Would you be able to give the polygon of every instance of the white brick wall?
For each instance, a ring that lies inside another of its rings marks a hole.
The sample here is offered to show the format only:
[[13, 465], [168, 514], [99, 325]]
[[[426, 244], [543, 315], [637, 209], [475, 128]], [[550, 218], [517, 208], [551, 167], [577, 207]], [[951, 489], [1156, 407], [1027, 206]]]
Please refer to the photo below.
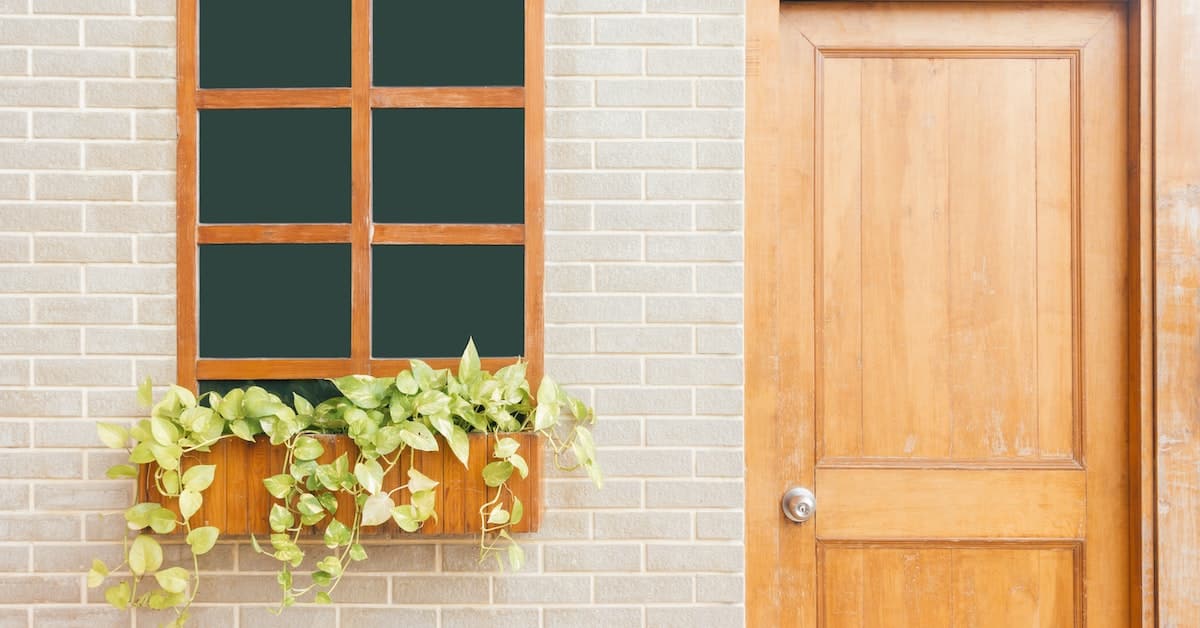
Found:
[[[470, 542], [402, 542], [378, 546], [340, 593], [338, 608], [296, 608], [279, 620], [262, 610], [276, 596], [270, 569], [243, 544], [220, 544], [207, 561], [209, 574], [194, 624], [205, 626], [267, 626], [310, 621], [352, 626], [736, 626], [742, 624], [742, 180], [744, 28], [742, 0], [547, 0], [547, 359], [549, 371], [594, 403], [603, 417], [597, 435], [609, 481], [601, 493], [579, 477], [556, 475], [547, 481], [544, 531], [526, 541], [531, 563], [520, 575], [499, 575], [478, 566]], [[0, 0], [0, 625], [131, 625], [129, 619], [98, 604], [81, 576], [92, 556], [116, 559], [130, 485], [102, 479], [114, 455], [97, 447], [94, 420], [137, 417], [133, 384], [145, 375], [167, 382], [174, 373], [174, 0]], [[159, 618], [144, 614], [133, 625], [155, 625]]]

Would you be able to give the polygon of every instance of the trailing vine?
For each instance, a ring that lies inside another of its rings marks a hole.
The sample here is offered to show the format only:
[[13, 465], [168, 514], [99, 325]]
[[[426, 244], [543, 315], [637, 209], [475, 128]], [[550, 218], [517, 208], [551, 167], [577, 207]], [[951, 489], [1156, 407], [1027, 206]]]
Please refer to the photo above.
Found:
[[[481, 368], [473, 340], [465, 349], [456, 374], [415, 359], [394, 378], [351, 375], [331, 380], [342, 395], [314, 404], [296, 393], [289, 404], [258, 386], [198, 396], [174, 384], [154, 403], [149, 379], [138, 389], [139, 402], [151, 407], [150, 416], [129, 427], [107, 423], [98, 424], [99, 437], [107, 447], [129, 450], [129, 462], [109, 468], [108, 478], [136, 478], [144, 464], [157, 489], [168, 501], [136, 503], [123, 514], [130, 530], [138, 534], [126, 540], [123, 563], [111, 567], [96, 559], [88, 575], [88, 587], [98, 587], [123, 569], [130, 573], [105, 589], [105, 599], [116, 608], [176, 609], [177, 615], [169, 626], [183, 626], [200, 585], [199, 557], [212, 550], [222, 532], [215, 526], [193, 527], [189, 519], [202, 507], [205, 491], [213, 483], [216, 466], [184, 463], [223, 439], [238, 438], [252, 443], [259, 437], [285, 448], [284, 465], [261, 482], [276, 500], [268, 516], [271, 533], [265, 543], [251, 535], [253, 550], [279, 561], [280, 610], [303, 600], [327, 605], [351, 564], [368, 558], [361, 539], [363, 529], [394, 521], [404, 532], [416, 532], [436, 513], [436, 482], [417, 469], [408, 451], [438, 451], [444, 445], [467, 467], [470, 432], [489, 433], [491, 461], [483, 468], [482, 481], [496, 491], [481, 508], [480, 560], [493, 556], [502, 568], [521, 569], [525, 554], [510, 531], [523, 519], [525, 506], [509, 485], [514, 473], [523, 479], [531, 472], [516, 440], [505, 433], [533, 431], [543, 436], [561, 470], [584, 469], [599, 488], [603, 482], [590, 429], [596, 418], [592, 409], [545, 376], [534, 396], [526, 379], [526, 363], [519, 361], [491, 373]], [[324, 554], [314, 563], [310, 583], [299, 587], [292, 574], [309, 558], [299, 542], [307, 529], [323, 522]], [[153, 534], [168, 534], [181, 531], [190, 550], [190, 566], [163, 567], [163, 549]], [[357, 445], [357, 456], [342, 455], [330, 463], [317, 463], [326, 451], [317, 436], [343, 433]], [[339, 494], [355, 507], [350, 526], [336, 520]], [[385, 488], [384, 478], [407, 459], [406, 483]], [[149, 578], [158, 586], [145, 591]], [[176, 503], [181, 517], [167, 507]]]

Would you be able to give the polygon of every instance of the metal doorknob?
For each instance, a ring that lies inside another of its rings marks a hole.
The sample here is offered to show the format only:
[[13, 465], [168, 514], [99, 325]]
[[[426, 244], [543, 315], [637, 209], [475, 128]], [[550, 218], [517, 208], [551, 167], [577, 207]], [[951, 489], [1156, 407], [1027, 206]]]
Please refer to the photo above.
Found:
[[794, 485], [784, 493], [781, 502], [782, 509], [786, 517], [795, 523], [803, 523], [812, 518], [816, 507], [815, 495], [808, 489]]

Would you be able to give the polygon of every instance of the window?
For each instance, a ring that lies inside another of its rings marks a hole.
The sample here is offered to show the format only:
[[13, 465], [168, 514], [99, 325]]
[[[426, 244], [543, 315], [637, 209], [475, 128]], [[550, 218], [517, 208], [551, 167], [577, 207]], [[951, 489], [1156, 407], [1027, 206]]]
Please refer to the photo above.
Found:
[[329, 392], [318, 380], [354, 372], [391, 376], [419, 357], [439, 367], [453, 366], [468, 336], [474, 336], [487, 366], [493, 369], [520, 356], [530, 359], [531, 379], [540, 371], [542, 332], [542, 0], [478, 0], [454, 3], [389, 0], [181, 0], [179, 26], [178, 291], [179, 381], [183, 385], [216, 391], [251, 381], [279, 390]]

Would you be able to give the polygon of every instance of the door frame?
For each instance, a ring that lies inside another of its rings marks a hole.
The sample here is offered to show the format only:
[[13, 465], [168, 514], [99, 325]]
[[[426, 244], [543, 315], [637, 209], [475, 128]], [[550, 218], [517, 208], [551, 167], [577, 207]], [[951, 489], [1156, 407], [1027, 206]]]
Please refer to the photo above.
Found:
[[[803, 481], [795, 457], [781, 455], [777, 444], [789, 441], [789, 421], [776, 420], [792, 408], [779, 384], [777, 317], [778, 279], [774, 272], [778, 237], [780, 139], [777, 130], [782, 111], [780, 96], [780, 0], [746, 0], [745, 313], [745, 513], [746, 615], [748, 627], [793, 625], [790, 610], [816, 601], [807, 574], [788, 572], [787, 552], [806, 546], [805, 529], [784, 519], [779, 506], [780, 496], [787, 485]], [[1156, 625], [1155, 520], [1155, 381], [1154, 254], [1157, 242], [1154, 226], [1154, 86], [1153, 63], [1155, 24], [1154, 0], [1129, 0], [1128, 9], [1129, 278], [1129, 355], [1130, 601], [1130, 625], [1151, 628]]]

